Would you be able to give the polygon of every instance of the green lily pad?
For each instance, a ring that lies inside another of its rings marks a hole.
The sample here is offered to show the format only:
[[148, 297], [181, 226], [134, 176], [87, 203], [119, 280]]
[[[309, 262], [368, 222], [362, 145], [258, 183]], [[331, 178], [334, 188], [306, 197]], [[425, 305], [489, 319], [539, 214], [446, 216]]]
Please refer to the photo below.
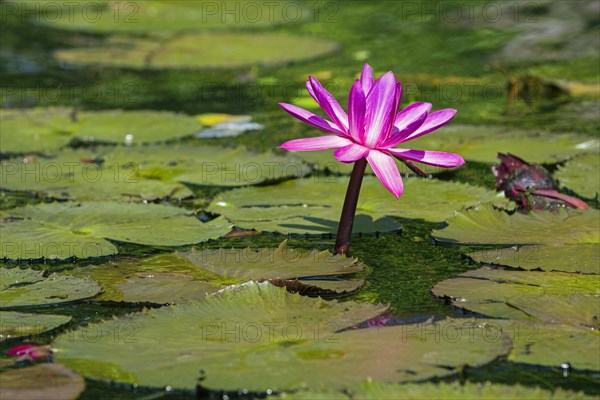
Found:
[[[70, 150], [61, 152], [57, 157], [50, 158], [30, 157], [23, 159], [11, 159], [0, 162], [0, 187], [5, 190], [21, 192], [33, 192], [40, 196], [53, 199], [76, 200], [146, 200], [151, 201], [168, 198], [179, 199], [193, 196], [192, 192], [182, 184], [152, 175], [151, 171], [141, 171], [140, 166], [135, 163], [124, 162], [125, 158], [113, 162], [112, 158], [103, 157], [102, 152], [95, 152], [84, 150]], [[166, 169], [162, 174], [167, 176], [170, 171]]]
[[261, 184], [286, 179], [304, 176], [310, 172], [310, 168], [295, 158], [288, 156], [276, 156], [272, 153], [252, 153], [242, 147], [232, 148], [226, 148], [215, 146], [166, 146], [148, 146], [136, 148], [128, 147], [117, 148], [107, 154], [105, 158], [108, 165], [116, 164], [123, 166], [134, 164], [136, 169], [136, 173], [140, 178], [155, 179], [180, 182], [201, 186], [210, 186], [231, 187]]
[[[307, 233], [336, 233], [348, 181], [348, 177], [338, 177], [334, 176], [290, 181], [276, 186], [239, 189], [219, 194], [210, 205], [208, 210], [225, 216], [237, 226], [261, 231], [302, 234]], [[395, 199], [375, 177], [365, 176], [361, 190], [353, 229], [355, 233], [384, 232], [401, 229], [400, 224], [387, 216], [395, 216], [409, 218], [420, 218], [430, 221], [440, 221], [451, 215], [457, 210], [487, 201], [499, 200], [496, 193], [486, 189], [465, 184], [439, 181], [430, 179], [412, 178], [404, 179], [405, 192], [399, 200]]]
[[110, 261], [106, 264], [81, 268], [68, 272], [77, 277], [90, 277], [101, 283], [105, 291], [94, 300], [103, 301], [146, 302], [161, 304], [178, 303], [201, 299], [206, 295], [222, 289], [228, 285], [239, 284], [252, 280], [257, 281], [269, 280], [278, 286], [285, 287], [290, 291], [314, 296], [333, 297], [350, 293], [359, 289], [364, 283], [364, 279], [351, 276], [364, 271], [365, 266], [356, 259], [339, 255], [333, 255], [328, 251], [320, 251], [303, 252], [288, 248], [285, 240], [277, 249], [264, 248], [257, 251], [250, 249], [226, 249], [180, 252], [169, 254], [161, 254], [141, 260]]
[[23, 270], [16, 268], [8, 269], [4, 268], [0, 268], [0, 282], [2, 282], [0, 289], [0, 309], [29, 306], [55, 304], [80, 300], [93, 297], [102, 291], [101, 287], [95, 280], [69, 276], [59, 275], [55, 273], [45, 278], [43, 271]]
[[198, 243], [223, 236], [230, 231], [231, 226], [224, 218], [217, 218], [205, 223], [201, 222], [187, 211], [176, 207], [154, 204], [125, 204], [113, 202], [90, 202], [81, 204], [75, 203], [50, 203], [13, 209], [2, 214], [2, 236], [0, 240], [1, 257], [11, 259], [38, 259], [42, 258], [63, 259], [72, 257], [87, 258], [117, 254], [117, 248], [106, 239], [152, 246], [179, 246]]
[[578, 327], [600, 328], [598, 323], [600, 304], [600, 290], [597, 276], [593, 275], [570, 274], [561, 272], [538, 272], [498, 270], [485, 267], [476, 270], [466, 272], [455, 278], [440, 282], [432, 290], [434, 295], [449, 299], [455, 306], [494, 317], [521, 320], [537, 320], [554, 324], [565, 324]]
[[242, 148], [229, 149], [215, 146], [179, 146], [163, 145], [139, 147], [105, 148], [93, 150], [66, 150], [52, 158], [30, 157], [23, 159], [11, 159], [0, 162], [0, 187], [6, 190], [24, 192], [33, 192], [55, 199], [84, 200], [153, 200], [169, 198], [180, 199], [194, 195], [182, 182], [194, 185], [232, 187], [259, 184], [303, 176], [310, 172], [310, 168], [301, 162], [289, 156], [281, 157], [270, 153], [254, 154]]
[[562, 187], [566, 187], [581, 196], [590, 199], [597, 198], [600, 188], [600, 156], [597, 154], [585, 154], [568, 161], [566, 165], [560, 167], [555, 176], [559, 181]]
[[600, 259], [600, 245], [596, 244], [571, 244], [569, 245], [531, 245], [498, 249], [484, 250], [468, 253], [469, 257], [477, 261], [489, 264], [514, 267], [529, 270], [540, 269], [546, 271], [558, 271], [600, 274], [600, 266], [598, 262]]
[[600, 336], [597, 330], [582, 329], [564, 325], [557, 325], [538, 323], [526, 323], [518, 321], [510, 321], [498, 320], [495, 324], [512, 339], [514, 346], [508, 357], [509, 361], [520, 363], [558, 368], [566, 364], [575, 369], [583, 370], [600, 371], [600, 360], [597, 356], [600, 351]]
[[[8, 311], [0, 311], [0, 343], [4, 341], [17, 338], [37, 335], [54, 329], [67, 323], [71, 320], [70, 316], [46, 314], [40, 314], [24, 313]], [[1, 289], [3, 293], [5, 288]]]
[[[541, 400], [562, 400], [589, 399], [594, 397], [559, 388], [553, 392], [537, 387], [530, 387], [518, 385], [509, 385], [486, 382], [482, 383], [472, 383], [467, 381], [463, 384], [456, 382], [448, 383], [442, 382], [438, 383], [402, 384], [378, 382], [366, 382], [354, 391], [352, 399], [359, 400], [396, 400], [401, 399], [410, 400], [433, 399], [456, 400], [503, 399], [510, 400], [518, 399]], [[282, 398], [296, 398], [282, 396]]]
[[[249, 33], [230, 33], [206, 32], [204, 33], [184, 33], [160, 40], [149, 38], [117, 37], [107, 40], [105, 44], [95, 47], [62, 49], [55, 52], [54, 56], [58, 61], [81, 65], [100, 65], [119, 68], [152, 69], [187, 69], [240, 68], [258, 64], [270, 67], [322, 57], [330, 54], [340, 49], [337, 42], [315, 37], [294, 35], [281, 32]], [[262, 46], [255, 46], [258, 42]]]
[[77, 375], [63, 365], [52, 363], [44, 363], [28, 367], [15, 369], [0, 373], [0, 397], [4, 399], [24, 400], [35, 399], [55, 399], [76, 400], [84, 390], [85, 384], [83, 377]]
[[[386, 307], [362, 303], [326, 301], [293, 294], [269, 284], [249, 283], [193, 303], [150, 310], [124, 318], [104, 322], [86, 327], [99, 333], [97, 341], [84, 340], [75, 330], [74, 339], [61, 336], [56, 343], [56, 358], [85, 376], [160, 387], [194, 388], [198, 384], [213, 390], [246, 390], [260, 392], [286, 390], [331, 388], [338, 389], [350, 387], [368, 378], [399, 381], [417, 380], [450, 374], [466, 365], [482, 365], [509, 351], [511, 342], [502, 337], [493, 342], [483, 340], [482, 331], [473, 324], [449, 320], [426, 326], [433, 332], [430, 337], [422, 331], [423, 325], [415, 325], [339, 331], [382, 313]], [[114, 341], [114, 331], [126, 328], [136, 333], [125, 340]], [[435, 340], [435, 330], [453, 332], [453, 342]], [[164, 342], [164, 337], [178, 331], [177, 341]], [[472, 336], [467, 332], [469, 328], [475, 332]]]
[[[274, 24], [300, 22], [309, 19], [313, 14], [311, 10], [294, 1], [285, 1], [274, 3], [261, 2], [226, 5], [222, 3], [212, 3], [208, 1], [191, 3], [184, 0], [154, 0], [134, 1], [82, 0], [81, 2], [69, 4], [57, 3], [56, 7], [43, 7], [39, 8], [43, 14], [33, 21], [61, 29], [104, 33], [119, 32], [152, 33], [157, 31], [174, 32], [195, 30], [234, 29], [251, 29], [268, 27]], [[20, 1], [26, 4], [32, 1]]]
[[511, 128], [476, 126], [458, 126], [454, 125], [446, 127], [438, 133], [430, 135], [425, 135], [410, 142], [410, 148], [428, 150], [443, 151], [461, 154], [466, 161], [497, 162], [497, 156], [498, 152], [514, 154], [530, 162], [539, 163], [550, 163], [565, 160], [577, 154], [593, 152], [597, 155], [600, 150], [600, 140], [567, 133], [563, 134], [548, 132], [539, 132], [517, 131]]
[[9, 153], [42, 152], [51, 152], [65, 146], [74, 139], [90, 142], [135, 144], [158, 142], [194, 135], [202, 129], [202, 125], [193, 117], [169, 112], [108, 110], [110, 111], [75, 111], [71, 109], [56, 107], [21, 110], [0, 109], [2, 152]]
[[546, 212], [525, 214], [517, 213], [510, 215], [489, 205], [484, 205], [461, 212], [454, 217], [448, 220], [448, 226], [442, 229], [433, 231], [432, 235], [436, 241], [443, 243], [484, 244], [513, 245], [536, 244], [546, 244], [550, 245], [561, 244], [600, 244], [600, 233], [598, 229], [600, 222], [600, 212], [594, 209], [562, 211], [555, 213]]

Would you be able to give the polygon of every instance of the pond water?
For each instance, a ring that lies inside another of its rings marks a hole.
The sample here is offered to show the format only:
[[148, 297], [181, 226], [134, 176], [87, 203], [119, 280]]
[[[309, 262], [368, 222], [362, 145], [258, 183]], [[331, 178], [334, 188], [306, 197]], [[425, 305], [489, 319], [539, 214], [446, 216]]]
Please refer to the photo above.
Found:
[[[597, 2], [332, 2], [96, 1], [77, 2], [2, 1], [1, 52], [1, 160], [0, 206], [3, 230], [0, 293], [3, 336], [10, 327], [30, 327], [41, 316], [18, 320], [7, 312], [68, 316], [54, 330], [0, 342], [0, 375], [17, 370], [5, 350], [25, 342], [56, 347], [55, 360], [86, 378], [80, 399], [125, 398], [265, 397], [271, 387], [304, 398], [395, 398], [412, 386], [379, 386], [377, 381], [416, 382], [413, 397], [524, 397], [541, 388], [536, 398], [600, 396], [600, 359], [598, 270], [600, 93]], [[402, 107], [416, 101], [432, 102], [434, 109], [455, 108], [459, 113], [445, 128], [410, 143], [410, 147], [460, 153], [468, 162], [452, 171], [426, 167], [427, 178], [416, 177], [401, 163], [406, 193], [397, 201], [367, 169], [351, 244], [352, 260], [340, 260], [320, 251], [331, 250], [351, 166], [338, 163], [330, 152], [287, 153], [276, 148], [287, 140], [318, 135], [317, 130], [290, 117], [276, 103], [291, 103], [323, 116], [304, 88], [308, 74], [318, 78], [346, 109], [349, 89], [366, 61], [378, 77], [390, 69], [403, 84]], [[492, 167], [499, 151], [542, 165], [558, 179], [557, 190], [587, 202], [589, 209], [513, 213], [516, 206], [496, 191]], [[211, 348], [191, 327], [218, 322], [269, 323], [280, 320], [305, 327], [332, 323], [339, 342], [332, 344], [286, 340], [260, 342], [263, 347]], [[302, 279], [304, 297], [261, 284], [243, 286], [206, 302], [203, 298], [226, 286], [263, 278]], [[448, 321], [477, 337], [463, 348], [444, 330]], [[420, 330], [430, 328], [445, 331], [432, 349], [418, 341]], [[160, 365], [193, 378], [163, 384]], [[110, 339], [68, 340], [92, 328], [108, 333]], [[502, 339], [484, 340], [474, 332], [502, 326]], [[409, 344], [385, 336], [391, 329], [411, 330]], [[297, 368], [331, 371], [330, 379], [304, 377]], [[350, 317], [330, 303], [319, 303], [316, 295], [345, 302]], [[133, 364], [116, 362], [112, 353], [131, 358]], [[140, 332], [130, 348], [126, 336]], [[195, 393], [194, 377], [204, 379]], [[365, 382], [367, 369], [376, 386]]]

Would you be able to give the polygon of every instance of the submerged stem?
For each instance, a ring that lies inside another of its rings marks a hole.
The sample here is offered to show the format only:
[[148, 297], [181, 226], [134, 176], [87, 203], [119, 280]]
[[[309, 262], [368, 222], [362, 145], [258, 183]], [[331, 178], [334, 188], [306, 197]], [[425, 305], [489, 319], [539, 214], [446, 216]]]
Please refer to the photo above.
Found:
[[347, 255], [349, 251], [349, 246], [356, 209], [361, 186], [366, 168], [367, 162], [366, 158], [362, 158], [355, 162], [350, 179], [340, 219], [334, 252], [336, 254], [343, 254]]

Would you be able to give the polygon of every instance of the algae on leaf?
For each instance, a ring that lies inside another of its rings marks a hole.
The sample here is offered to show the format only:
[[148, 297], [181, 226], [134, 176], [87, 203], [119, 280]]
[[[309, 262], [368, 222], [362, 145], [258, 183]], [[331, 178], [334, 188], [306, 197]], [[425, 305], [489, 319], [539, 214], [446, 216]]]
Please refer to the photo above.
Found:
[[[368, 378], [401, 381], [419, 380], [451, 374], [466, 365], [476, 366], [489, 362], [510, 350], [510, 342], [504, 335], [494, 341], [484, 340], [480, 324], [456, 320], [441, 321], [430, 326], [414, 325], [367, 329], [343, 330], [382, 313], [387, 307], [363, 303], [326, 301], [293, 294], [269, 284], [248, 283], [221, 292], [198, 302], [160, 308], [94, 325], [93, 329], [106, 334], [93, 343], [83, 340], [77, 331], [73, 332], [75, 340], [62, 337], [55, 343], [57, 359], [85, 376], [158, 387], [193, 388], [199, 383], [204, 389], [233, 391], [244, 390], [259, 392], [302, 389], [349, 388]], [[115, 343], [109, 332], [127, 323], [136, 328], [136, 335], [126, 342]], [[419, 329], [448, 332], [455, 339], [451, 342], [437, 340]], [[177, 331], [177, 339], [164, 345], [164, 338]]]
[[88, 202], [86, 203], [50, 203], [12, 209], [2, 214], [2, 226], [3, 234], [0, 240], [1, 257], [11, 259], [38, 259], [42, 258], [63, 259], [72, 257], [87, 258], [117, 254], [117, 249], [109, 240], [155, 246], [180, 246], [198, 243], [223, 236], [230, 231], [231, 225], [222, 217], [203, 223], [186, 210], [176, 207], [154, 204], [127, 204], [112, 202]]

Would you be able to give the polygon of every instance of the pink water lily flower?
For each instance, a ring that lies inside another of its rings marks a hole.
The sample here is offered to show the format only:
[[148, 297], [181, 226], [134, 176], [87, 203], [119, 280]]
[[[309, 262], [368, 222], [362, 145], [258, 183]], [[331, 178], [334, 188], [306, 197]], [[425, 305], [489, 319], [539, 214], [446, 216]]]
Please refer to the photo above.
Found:
[[306, 84], [309, 93], [327, 114], [330, 120], [324, 119], [306, 110], [290, 104], [280, 103], [284, 110], [294, 117], [332, 135], [291, 140], [282, 144], [280, 148], [297, 151], [307, 151], [331, 149], [337, 149], [334, 154], [339, 161], [346, 163], [352, 163], [365, 158], [384, 186], [399, 199], [403, 191], [403, 182], [394, 159], [395, 157], [411, 166], [411, 161], [446, 168], [457, 167], [465, 162], [459, 154], [424, 150], [412, 150], [396, 146], [429, 133], [441, 127], [451, 120], [456, 113], [455, 109], [445, 109], [430, 113], [432, 107], [431, 103], [421, 102], [412, 104], [398, 112], [402, 90], [401, 83], [396, 82], [394, 74], [390, 71], [374, 81], [371, 67], [365, 63], [360, 79], [356, 80], [349, 93], [348, 114], [344, 111], [336, 100], [320, 83], [317, 79], [310, 77]]

